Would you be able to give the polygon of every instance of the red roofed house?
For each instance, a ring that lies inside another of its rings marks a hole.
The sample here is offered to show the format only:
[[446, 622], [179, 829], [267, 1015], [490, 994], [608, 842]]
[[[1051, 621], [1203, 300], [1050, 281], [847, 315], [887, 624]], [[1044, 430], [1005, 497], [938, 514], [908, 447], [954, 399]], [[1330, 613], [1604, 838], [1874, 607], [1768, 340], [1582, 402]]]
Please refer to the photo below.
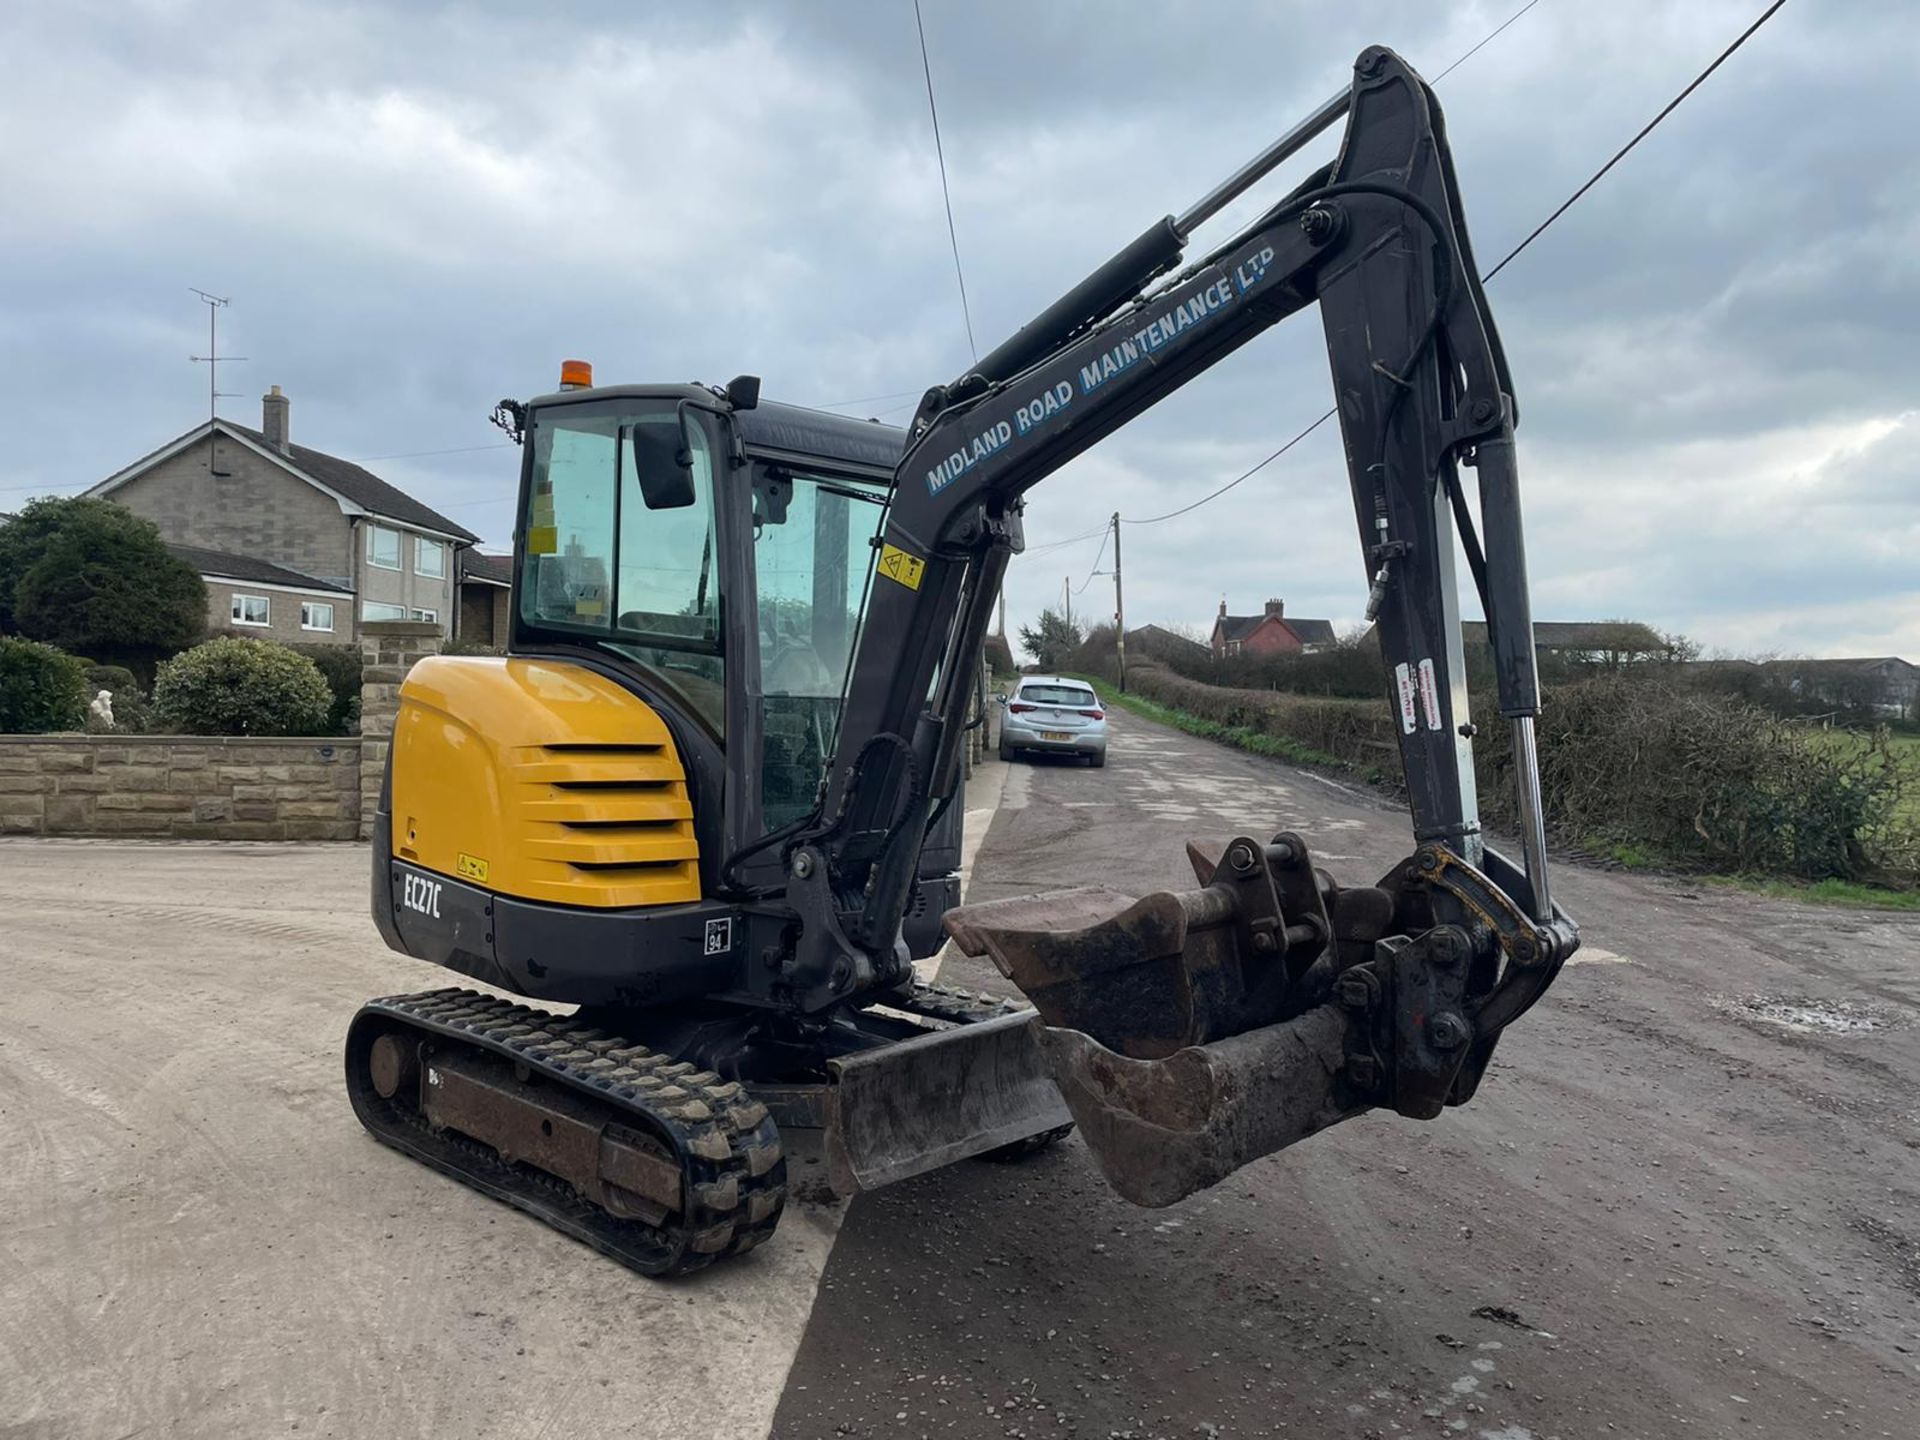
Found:
[[1336, 638], [1330, 621], [1319, 619], [1286, 618], [1282, 599], [1269, 599], [1261, 615], [1235, 616], [1227, 614], [1226, 602], [1222, 599], [1211, 637], [1211, 648], [1216, 659], [1238, 655], [1262, 656], [1313, 651], [1333, 644]]

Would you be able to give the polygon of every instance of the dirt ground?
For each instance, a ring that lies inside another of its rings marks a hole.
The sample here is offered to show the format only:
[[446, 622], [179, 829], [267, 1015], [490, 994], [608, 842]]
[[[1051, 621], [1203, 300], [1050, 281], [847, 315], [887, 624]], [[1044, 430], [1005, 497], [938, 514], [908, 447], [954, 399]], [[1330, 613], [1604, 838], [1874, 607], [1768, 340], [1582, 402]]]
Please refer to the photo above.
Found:
[[[1479, 1100], [1428, 1125], [1370, 1115], [1259, 1164], [1168, 1211], [1140, 1212], [1113, 1198], [1076, 1141], [1024, 1166], [966, 1164], [833, 1207], [793, 1206], [768, 1247], [686, 1284], [652, 1284], [369, 1141], [339, 1089], [339, 1042], [359, 1000], [453, 978], [383, 951], [365, 916], [365, 851], [353, 846], [212, 846], [5, 841], [0, 855], [0, 1437], [278, 1436], [1013, 1437], [1465, 1436], [1501, 1440], [1618, 1436], [1914, 1436], [1920, 1425], [1920, 916], [1816, 908], [1588, 868], [1562, 867], [1555, 892], [1585, 922], [1588, 950], [1503, 1044]], [[982, 899], [1092, 879], [1134, 890], [1183, 885], [1182, 839], [1297, 827], [1339, 874], [1374, 879], [1408, 848], [1402, 815], [1300, 772], [1118, 715], [1107, 769], [1015, 764], [977, 854], [973, 893]], [[996, 977], [952, 961], [941, 978], [989, 988]]]
[[0, 842], [0, 1218], [0, 1437], [263, 1436], [763, 1436], [830, 1245], [838, 1211], [794, 1206], [763, 1251], [690, 1287], [653, 1284], [372, 1142], [347, 1108], [339, 1072], [344, 1029], [362, 999], [449, 984], [463, 978], [386, 952], [367, 918], [367, 850], [359, 845], [185, 845]]

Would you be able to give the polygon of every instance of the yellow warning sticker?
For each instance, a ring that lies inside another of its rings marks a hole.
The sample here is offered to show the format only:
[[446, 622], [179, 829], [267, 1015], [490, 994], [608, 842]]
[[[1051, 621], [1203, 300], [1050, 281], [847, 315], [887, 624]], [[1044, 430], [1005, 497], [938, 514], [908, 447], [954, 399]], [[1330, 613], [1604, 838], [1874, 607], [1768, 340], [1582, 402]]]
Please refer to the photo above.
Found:
[[925, 566], [925, 560], [891, 544], [885, 544], [881, 550], [878, 565], [880, 573], [912, 590], [919, 589]]
[[460, 851], [457, 855], [457, 870], [460, 876], [483, 883], [487, 881], [489, 873], [489, 864], [487, 860]]
[[554, 500], [551, 492], [538, 492], [532, 497], [530, 523], [535, 526], [552, 526], [556, 524]]
[[529, 528], [527, 532], [527, 553], [535, 555], [549, 555], [557, 553], [557, 527], [549, 525], [545, 526], [536, 525]]

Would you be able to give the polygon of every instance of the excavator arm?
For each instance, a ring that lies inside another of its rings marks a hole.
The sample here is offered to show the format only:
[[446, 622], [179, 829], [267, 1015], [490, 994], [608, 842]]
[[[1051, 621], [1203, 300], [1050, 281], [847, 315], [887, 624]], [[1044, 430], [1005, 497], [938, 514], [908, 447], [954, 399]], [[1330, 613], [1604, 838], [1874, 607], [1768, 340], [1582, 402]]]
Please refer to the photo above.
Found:
[[[832, 762], [816, 812], [780, 837], [797, 936], [781, 975], [805, 1010], [901, 983], [908, 960], [896, 940], [925, 833], [957, 788], [970, 677], [1007, 564], [1022, 547], [1022, 495], [1074, 457], [1259, 334], [1317, 301], [1321, 312], [1364, 561], [1414, 827], [1414, 855], [1376, 886], [1343, 891], [1318, 870], [1299, 836], [1241, 837], [1215, 852], [1194, 849], [1199, 892], [1138, 900], [1097, 890], [953, 912], [948, 926], [965, 948], [990, 955], [1038, 1005], [1055, 1078], [1122, 1192], [1162, 1204], [1320, 1126], [1378, 1104], [1423, 1117], [1469, 1097], [1503, 1027], [1536, 999], [1578, 943], [1576, 927], [1550, 899], [1532, 725], [1539, 705], [1514, 450], [1513, 388], [1471, 255], [1439, 107], [1430, 87], [1394, 53], [1377, 46], [1359, 56], [1351, 84], [1188, 211], [1157, 223], [962, 377], [925, 395], [900, 464]], [[1523, 864], [1488, 848], [1480, 827], [1454, 557], [1460, 541], [1485, 614], [1512, 754]], [[1182, 269], [1189, 232], [1345, 116], [1339, 156], [1227, 243]]]

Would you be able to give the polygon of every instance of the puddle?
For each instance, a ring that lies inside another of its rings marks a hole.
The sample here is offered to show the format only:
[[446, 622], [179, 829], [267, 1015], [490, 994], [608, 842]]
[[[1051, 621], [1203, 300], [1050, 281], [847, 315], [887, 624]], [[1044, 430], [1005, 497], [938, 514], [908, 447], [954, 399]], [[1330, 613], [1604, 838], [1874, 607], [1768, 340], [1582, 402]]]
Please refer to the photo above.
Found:
[[1801, 1034], [1853, 1035], [1891, 1028], [1904, 1023], [1906, 1018], [1890, 1007], [1856, 1002], [1782, 995], [1715, 996], [1711, 1003], [1721, 1011], [1771, 1024]]

